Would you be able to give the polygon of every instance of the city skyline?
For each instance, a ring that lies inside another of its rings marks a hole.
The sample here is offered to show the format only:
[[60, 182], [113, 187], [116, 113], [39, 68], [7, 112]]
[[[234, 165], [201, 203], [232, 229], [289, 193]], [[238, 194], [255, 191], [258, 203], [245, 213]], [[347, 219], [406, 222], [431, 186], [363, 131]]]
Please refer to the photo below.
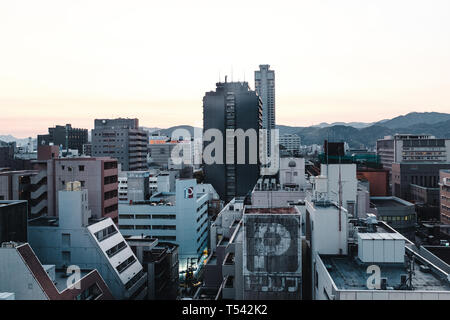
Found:
[[[75, 127], [92, 129], [95, 118], [139, 117], [142, 126], [163, 128], [183, 124], [201, 127], [202, 109], [201, 100], [205, 92], [213, 90], [216, 82], [228, 75], [229, 81], [248, 81], [251, 88], [255, 90], [253, 75], [259, 64], [270, 64], [277, 75], [277, 125], [308, 126], [326, 122], [373, 122], [412, 112], [445, 112], [449, 110], [450, 88], [450, 63], [447, 58], [450, 54], [450, 3], [446, 1], [406, 1], [367, 3], [356, 1], [285, 2], [274, 8], [264, 1], [240, 3], [234, 1], [228, 6], [202, 1], [187, 4], [182, 2], [166, 4], [137, 1], [125, 5], [114, 1], [90, 3], [88, 11], [83, 2], [50, 1], [32, 2], [4, 2], [0, 7], [0, 36], [5, 49], [0, 52], [0, 111], [0, 135], [11, 134], [20, 139], [46, 132], [48, 126], [70, 123]], [[216, 34], [230, 34], [233, 46], [226, 50], [227, 41]]]

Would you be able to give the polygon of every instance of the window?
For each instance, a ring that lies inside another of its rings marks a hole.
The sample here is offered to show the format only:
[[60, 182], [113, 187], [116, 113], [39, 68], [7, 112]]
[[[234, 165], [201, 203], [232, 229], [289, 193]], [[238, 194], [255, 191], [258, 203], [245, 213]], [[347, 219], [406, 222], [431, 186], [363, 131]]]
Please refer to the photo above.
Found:
[[127, 260], [118, 265], [116, 268], [119, 273], [121, 273], [123, 272], [133, 264], [136, 260], [137, 259], [133, 256], [130, 256]]
[[69, 251], [62, 251], [62, 258], [65, 263], [70, 263], [71, 259], [71, 252]]
[[98, 240], [98, 241], [102, 241], [107, 238], [108, 238], [118, 232], [114, 225], [111, 225], [107, 227], [106, 228], [95, 233], [95, 235]]
[[134, 219], [134, 215], [130, 214], [121, 214], [120, 216], [119, 214], [119, 219]]
[[139, 215], [141, 214], [137, 215], [136, 214], [136, 219], [151, 219], [151, 215], [145, 215], [147, 214]]
[[71, 244], [70, 234], [64, 233], [62, 235], [62, 245], [65, 246], [70, 246]]
[[136, 225], [136, 230], [150, 230], [151, 228], [151, 226], [147, 225]]
[[174, 225], [154, 225], [153, 228], [155, 230], [176, 230], [176, 226]]
[[85, 166], [84, 165], [80, 165], [79, 167], [79, 171], [84, 171], [85, 170]]
[[102, 293], [100, 289], [96, 283], [95, 283], [87, 289], [85, 290], [76, 297], [77, 300], [94, 300], [99, 297]]
[[124, 241], [123, 241], [118, 244], [107, 250], [106, 253], [110, 259], [112, 257], [127, 247]]

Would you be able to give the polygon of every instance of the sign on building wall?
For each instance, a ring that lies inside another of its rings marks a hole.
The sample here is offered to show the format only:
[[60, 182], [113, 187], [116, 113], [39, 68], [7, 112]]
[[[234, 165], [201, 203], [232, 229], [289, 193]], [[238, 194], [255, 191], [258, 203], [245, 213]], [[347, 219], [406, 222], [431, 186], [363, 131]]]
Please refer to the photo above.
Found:
[[268, 299], [277, 298], [296, 299], [301, 297], [301, 250], [300, 217], [298, 214], [259, 214], [252, 215], [245, 215], [244, 226], [245, 233], [244, 256], [244, 299]]

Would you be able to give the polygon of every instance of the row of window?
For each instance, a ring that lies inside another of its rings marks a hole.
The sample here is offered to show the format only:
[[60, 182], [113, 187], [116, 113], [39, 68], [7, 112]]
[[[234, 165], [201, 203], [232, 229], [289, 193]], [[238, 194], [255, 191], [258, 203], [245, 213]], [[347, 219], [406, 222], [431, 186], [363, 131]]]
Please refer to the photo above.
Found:
[[120, 225], [119, 228], [123, 230], [152, 230], [150, 229], [157, 230], [176, 230], [176, 226], [174, 225]]
[[141, 215], [125, 214], [120, 214], [119, 217], [119, 219], [159, 219], [174, 220], [176, 219], [176, 215], [172, 214], [157, 214], [149, 215], [151, 214], [146, 215], [146, 214]]
[[415, 221], [415, 215], [408, 215], [404, 216], [381, 216], [380, 218], [382, 221], [391, 222], [411, 221]]
[[116, 269], [119, 273], [122, 273], [132, 265], [136, 262], [136, 258], [134, 256], [130, 256], [129, 258], [117, 266]]
[[127, 247], [124, 241], [123, 241], [118, 244], [107, 250], [106, 253], [110, 259], [112, 257]]
[[94, 234], [98, 241], [100, 241], [100, 242], [110, 237], [116, 233], [118, 232], [118, 231], [114, 225], [111, 225], [99, 231]]

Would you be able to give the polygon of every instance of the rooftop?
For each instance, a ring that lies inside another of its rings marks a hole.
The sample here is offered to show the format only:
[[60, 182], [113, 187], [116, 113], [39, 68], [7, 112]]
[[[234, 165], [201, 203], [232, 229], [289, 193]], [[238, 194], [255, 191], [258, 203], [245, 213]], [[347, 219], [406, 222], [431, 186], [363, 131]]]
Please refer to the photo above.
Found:
[[[369, 290], [367, 287], [367, 278], [368, 280], [367, 267], [371, 264], [364, 264], [348, 256], [320, 255], [322, 260], [329, 273], [338, 289], [343, 290]], [[446, 291], [450, 290], [450, 284], [445, 280], [440, 280], [429, 268], [425, 271], [421, 270], [419, 261], [416, 261], [414, 268], [414, 274], [412, 278], [413, 291]], [[387, 287], [391, 290], [400, 290], [401, 279], [401, 275], [407, 275], [408, 273], [405, 264], [389, 263], [377, 263], [381, 271], [381, 277], [387, 278]]]
[[268, 208], [257, 208], [249, 206], [245, 206], [245, 214], [298, 214], [297, 208], [293, 207], [288, 207]]
[[377, 207], [402, 207], [409, 206], [413, 205], [413, 204], [396, 197], [370, 197], [370, 202], [372, 203]]

